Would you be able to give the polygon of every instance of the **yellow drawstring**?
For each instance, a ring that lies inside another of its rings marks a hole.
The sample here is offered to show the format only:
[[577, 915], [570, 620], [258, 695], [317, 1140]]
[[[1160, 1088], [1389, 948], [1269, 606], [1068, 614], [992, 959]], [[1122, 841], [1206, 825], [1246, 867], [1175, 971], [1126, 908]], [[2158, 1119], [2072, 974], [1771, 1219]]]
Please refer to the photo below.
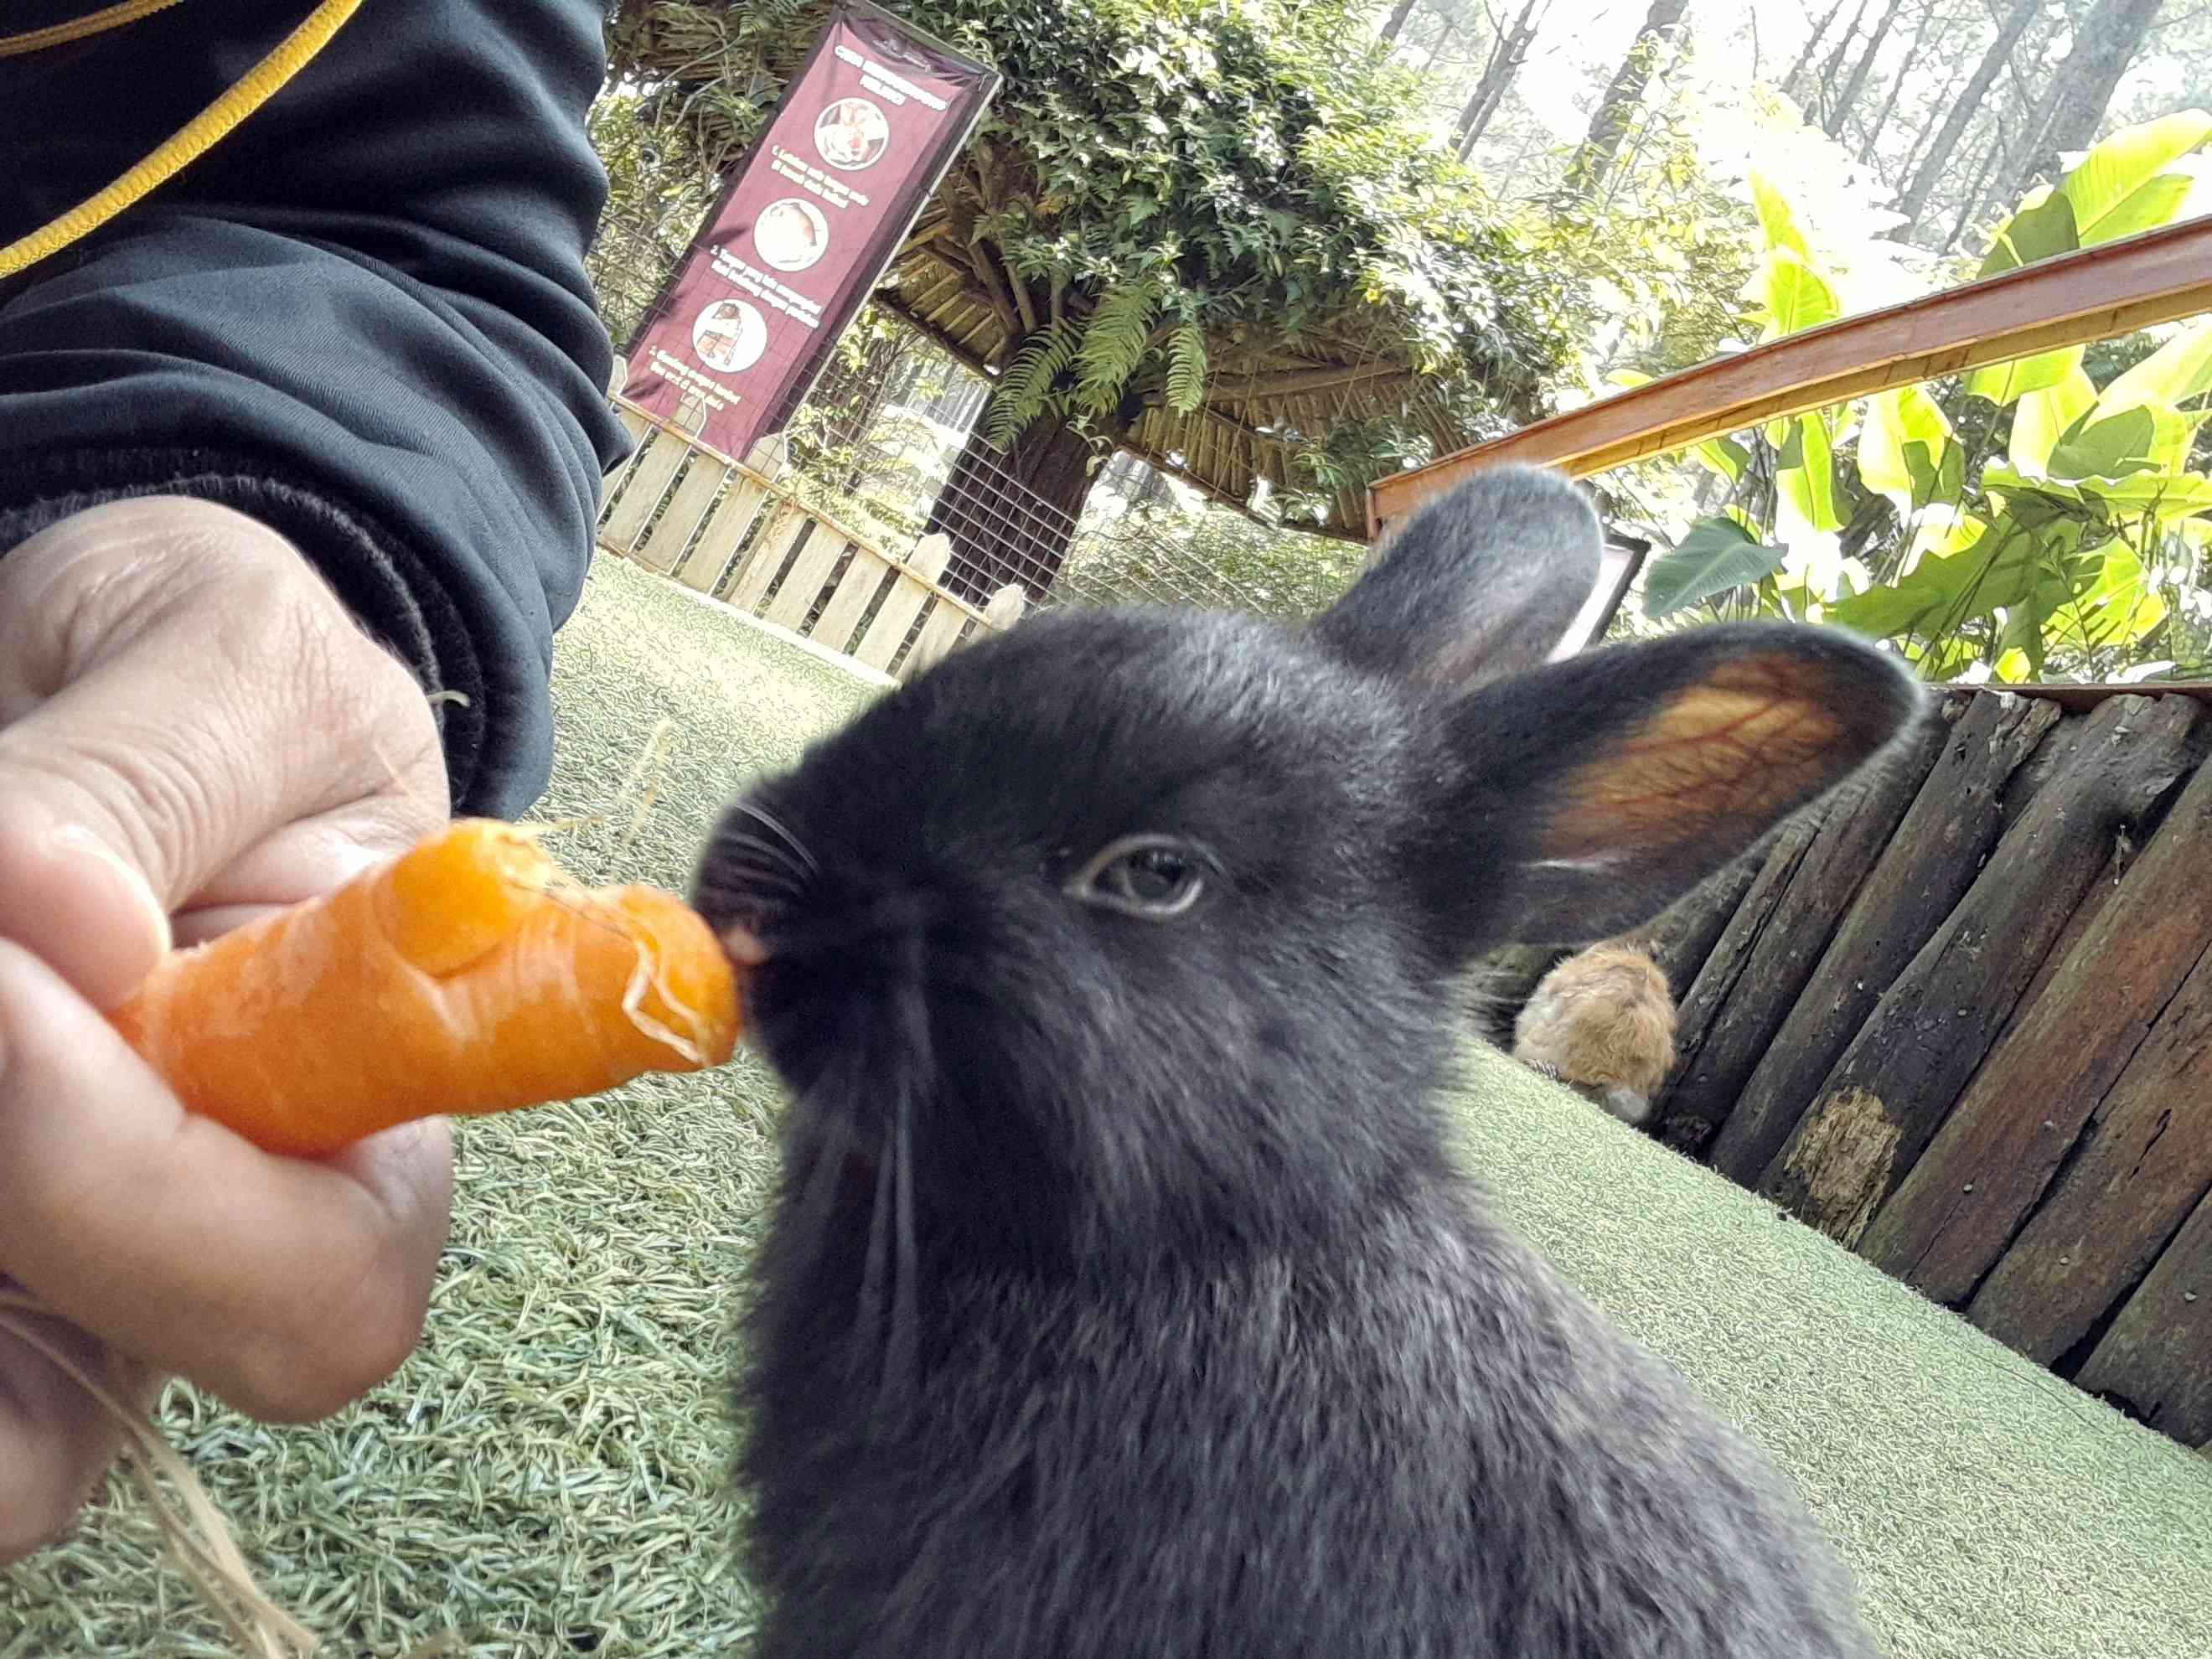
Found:
[[[0, 278], [21, 271], [106, 222], [204, 153], [270, 98], [315, 56], [358, 8], [362, 0], [322, 0], [312, 14], [250, 71], [149, 155], [94, 196], [35, 231], [0, 249]], [[51, 45], [130, 22], [177, 0], [131, 0], [73, 22], [0, 40], [0, 56], [35, 49], [20, 43], [43, 35], [38, 45]]]
[[70, 21], [0, 37], [0, 58], [22, 55], [82, 39], [130, 23], [179, 3], [179, 0], [123, 0], [119, 3]]

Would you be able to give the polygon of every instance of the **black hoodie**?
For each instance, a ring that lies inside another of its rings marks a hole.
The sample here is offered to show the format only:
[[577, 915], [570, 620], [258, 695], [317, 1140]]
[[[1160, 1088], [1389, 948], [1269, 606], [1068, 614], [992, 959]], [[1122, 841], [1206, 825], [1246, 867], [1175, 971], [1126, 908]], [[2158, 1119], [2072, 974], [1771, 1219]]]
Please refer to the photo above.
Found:
[[[368, 0], [325, 47], [245, 123], [112, 222], [0, 284], [0, 554], [75, 509], [136, 494], [179, 493], [230, 504], [287, 534], [427, 688], [464, 694], [441, 710], [456, 811], [517, 817], [538, 797], [550, 773], [550, 644], [582, 587], [604, 475], [629, 448], [605, 397], [612, 355], [582, 263], [607, 190], [583, 122], [605, 70], [600, 0]], [[313, 10], [313, 0], [191, 0], [83, 40], [0, 58], [0, 246], [15, 240], [104, 189], [225, 92]], [[16, 0], [0, 27], [10, 34], [102, 10], [101, 0]]]

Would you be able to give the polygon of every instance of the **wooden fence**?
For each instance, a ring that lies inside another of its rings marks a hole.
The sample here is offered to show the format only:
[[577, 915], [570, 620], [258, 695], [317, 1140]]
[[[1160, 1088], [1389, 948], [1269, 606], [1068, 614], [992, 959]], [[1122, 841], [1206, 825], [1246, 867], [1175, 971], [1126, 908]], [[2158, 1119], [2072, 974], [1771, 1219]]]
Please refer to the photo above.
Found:
[[939, 584], [952, 549], [943, 535], [926, 536], [901, 559], [802, 499], [789, 477], [787, 453], [781, 435], [766, 438], [742, 461], [726, 455], [617, 395], [613, 405], [636, 446], [629, 459], [608, 481], [597, 536], [599, 547], [718, 599], [769, 628], [878, 680], [907, 679], [981, 631], [1004, 630], [1021, 616], [1027, 597], [1018, 586], [1003, 588], [980, 611]]
[[[1655, 1106], [1651, 1132], [1806, 1220], [2027, 1355], [2190, 1445], [2212, 1445], [2212, 692], [2069, 689], [2063, 696], [1957, 688], [1909, 762], [1790, 823], [1642, 930], [1681, 1002], [1678, 1065]], [[1509, 1009], [1558, 954], [1506, 953], [1495, 963]]]

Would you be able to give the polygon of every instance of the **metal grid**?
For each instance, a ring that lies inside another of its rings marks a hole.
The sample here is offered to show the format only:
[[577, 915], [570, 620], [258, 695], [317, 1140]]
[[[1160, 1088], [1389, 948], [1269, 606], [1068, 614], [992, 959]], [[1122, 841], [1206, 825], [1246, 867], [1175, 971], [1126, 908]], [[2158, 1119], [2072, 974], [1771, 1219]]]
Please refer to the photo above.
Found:
[[[841, 359], [823, 378], [793, 429], [793, 464], [825, 497], [825, 511], [847, 507], [864, 527], [884, 532], [886, 550], [902, 555], [933, 527], [954, 544], [944, 584], [979, 606], [1006, 584], [1021, 585], [1034, 609], [1073, 604], [1144, 603], [1237, 609], [1259, 609], [1254, 596], [1133, 514], [1133, 507], [1173, 498], [1170, 482], [1133, 456], [1118, 455], [1104, 467], [1079, 520], [1036, 494], [971, 434], [988, 400], [989, 385], [920, 337], [902, 328], [895, 351], [863, 351], [857, 364]], [[911, 442], [915, 429], [927, 427], [933, 441]]]

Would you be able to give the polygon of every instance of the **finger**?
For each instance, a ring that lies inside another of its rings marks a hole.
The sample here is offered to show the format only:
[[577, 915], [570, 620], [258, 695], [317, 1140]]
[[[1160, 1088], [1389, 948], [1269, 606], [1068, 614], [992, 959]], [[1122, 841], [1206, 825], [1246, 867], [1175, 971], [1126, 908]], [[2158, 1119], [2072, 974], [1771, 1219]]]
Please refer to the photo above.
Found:
[[159, 1389], [155, 1374], [118, 1359], [94, 1339], [58, 1319], [0, 1309], [0, 1565], [22, 1559], [63, 1536], [123, 1447], [124, 1428], [49, 1355], [56, 1353], [132, 1406], [149, 1407]]
[[[52, 963], [82, 994], [100, 1008], [112, 1008], [140, 982], [173, 943], [169, 918], [143, 875], [100, 837], [46, 802], [0, 793], [0, 938], [13, 938]], [[4, 764], [0, 764], [0, 791], [9, 787]]]
[[264, 1420], [310, 1421], [336, 1409], [389, 1376], [416, 1342], [447, 1221], [451, 1179], [450, 1140], [443, 1121], [403, 1126], [324, 1162], [270, 1157], [213, 1121], [189, 1115], [103, 1018], [27, 951], [0, 943], [0, 1266], [70, 1322], [145, 1362], [179, 1374]]
[[[192, 903], [206, 884], [282, 825], [366, 803], [442, 805], [443, 775], [430, 708], [400, 663], [365, 638], [289, 543], [240, 515], [190, 501], [87, 512], [22, 544], [1, 568], [0, 619], [13, 661], [0, 665], [13, 721], [0, 731], [0, 933], [35, 948], [103, 1006], [135, 946], [117, 946], [68, 908], [46, 902], [36, 881], [60, 831], [75, 827], [143, 875], [164, 912]], [[55, 613], [41, 629], [19, 620], [45, 607]], [[207, 902], [241, 902], [239, 892]]]

